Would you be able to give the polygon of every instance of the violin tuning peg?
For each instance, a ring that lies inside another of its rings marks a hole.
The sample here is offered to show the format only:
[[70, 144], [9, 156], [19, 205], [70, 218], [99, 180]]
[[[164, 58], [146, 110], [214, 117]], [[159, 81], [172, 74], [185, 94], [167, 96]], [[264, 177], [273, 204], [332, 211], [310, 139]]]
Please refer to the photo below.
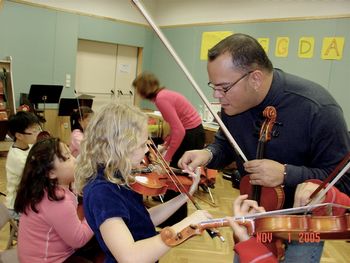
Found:
[[283, 123], [281, 122], [275, 122], [275, 125], [282, 126], [283, 126]]
[[272, 131], [272, 136], [274, 137], [278, 137], [279, 135], [279, 131], [275, 130]]

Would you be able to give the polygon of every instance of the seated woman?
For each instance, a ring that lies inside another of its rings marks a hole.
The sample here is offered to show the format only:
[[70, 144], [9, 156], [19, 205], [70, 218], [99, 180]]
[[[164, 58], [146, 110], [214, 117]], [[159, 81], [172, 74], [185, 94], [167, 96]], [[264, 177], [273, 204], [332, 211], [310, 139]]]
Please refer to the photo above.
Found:
[[18, 255], [21, 263], [52, 262], [63, 262], [73, 258], [80, 261], [69, 261], [72, 262], [90, 262], [79, 255], [79, 248], [83, 247], [92, 237], [93, 233], [86, 221], [78, 219], [77, 210], [77, 198], [69, 188], [74, 179], [75, 159], [71, 154], [67, 146], [57, 138], [44, 139], [34, 144], [29, 153], [24, 169], [22, 178], [18, 189], [14, 207], [16, 212], [21, 214], [19, 223], [18, 244]]

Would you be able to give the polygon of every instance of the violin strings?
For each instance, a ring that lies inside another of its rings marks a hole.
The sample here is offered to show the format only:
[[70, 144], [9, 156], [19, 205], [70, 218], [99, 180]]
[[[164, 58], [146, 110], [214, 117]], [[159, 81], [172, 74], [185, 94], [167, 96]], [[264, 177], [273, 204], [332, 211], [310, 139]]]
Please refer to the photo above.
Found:
[[342, 205], [331, 203], [321, 203], [323, 204], [318, 204], [293, 208], [282, 209], [278, 210], [257, 213], [244, 216], [237, 216], [232, 218], [235, 220], [250, 219], [254, 219], [268, 216], [277, 215], [281, 215], [297, 213], [301, 213], [308, 212], [311, 210], [316, 208], [329, 206], [334, 207], [338, 207], [348, 209], [350, 209], [350, 207]]
[[[159, 160], [159, 164], [163, 167], [162, 168], [174, 184], [180, 193], [183, 191], [186, 195], [186, 190], [182, 183], [180, 181], [175, 174], [167, 164], [163, 157], [162, 156], [159, 152], [154, 142], [150, 137], [149, 139], [151, 143], [149, 148], [157, 158]], [[182, 190], [179, 188], [180, 186], [182, 189]]]

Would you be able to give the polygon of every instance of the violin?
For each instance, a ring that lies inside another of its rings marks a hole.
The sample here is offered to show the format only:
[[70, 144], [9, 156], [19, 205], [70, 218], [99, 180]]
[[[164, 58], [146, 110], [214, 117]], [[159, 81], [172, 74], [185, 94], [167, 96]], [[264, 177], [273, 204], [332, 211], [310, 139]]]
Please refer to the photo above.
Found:
[[[255, 235], [258, 239], [260, 234], [270, 235], [276, 238], [281, 238], [289, 241], [294, 240], [308, 242], [318, 242], [327, 239], [350, 239], [350, 213], [339, 216], [324, 216], [302, 215], [286, 215], [290, 213], [303, 212], [307, 211], [311, 208], [326, 206], [337, 206], [349, 209], [349, 207], [327, 203], [325, 204], [278, 210], [254, 214], [243, 217], [233, 217], [238, 224], [243, 225], [247, 228], [249, 235]], [[220, 218], [201, 222], [197, 224], [193, 224], [176, 233], [171, 227], [164, 228], [161, 232], [161, 237], [164, 243], [172, 247], [176, 246], [196, 235], [201, 235], [204, 230], [208, 228], [217, 228], [231, 226], [227, 218]]]
[[[134, 182], [130, 184], [131, 188], [135, 191], [141, 194], [150, 196], [163, 195], [168, 190], [172, 190], [176, 192], [188, 192], [193, 184], [193, 179], [187, 175], [189, 174], [183, 171], [183, 170], [165, 165], [161, 155], [152, 141], [151, 140], [148, 146], [150, 150], [150, 157], [146, 156], [143, 160], [143, 165], [133, 171], [134, 177]], [[201, 167], [200, 184], [211, 186], [214, 185], [217, 172], [216, 170]]]
[[[299, 242], [318, 242], [322, 239], [350, 239], [350, 213], [336, 216], [330, 215], [333, 207], [337, 208], [350, 209], [350, 207], [342, 205], [330, 203], [325, 203], [321, 204], [314, 204], [301, 207], [284, 209], [259, 213], [233, 218], [238, 224], [246, 226], [249, 234], [259, 236], [259, 234], [264, 233], [272, 236], [277, 239], [284, 239], [289, 241], [294, 240], [299, 240]], [[161, 236], [164, 242], [170, 246], [175, 246], [195, 235], [200, 235], [206, 227], [214, 228], [229, 226], [229, 221], [225, 218], [206, 221], [195, 225], [190, 225], [178, 233], [176, 233], [170, 228], [162, 230]], [[350, 154], [349, 152], [326, 179], [325, 181], [328, 182], [333, 179], [322, 193], [321, 195], [325, 195], [328, 190], [350, 169]], [[298, 213], [306, 213], [314, 209], [319, 209], [324, 207], [329, 215], [322, 216], [305, 214], [303, 215], [292, 215]], [[283, 251], [277, 247], [278, 256], [282, 257]], [[318, 188], [310, 195], [313, 196], [321, 190]], [[326, 186], [321, 183], [320, 187]], [[321, 199], [315, 197], [317, 201]]]
[[[151, 196], [163, 195], [167, 190], [171, 190], [177, 192], [181, 192], [181, 190], [176, 183], [182, 184], [186, 191], [189, 191], [194, 181], [188, 175], [188, 174], [176, 168], [170, 168], [176, 176], [176, 181], [169, 178], [168, 173], [154, 170], [153, 165], [149, 165], [138, 170], [135, 170], [134, 181], [131, 185], [132, 189], [137, 192], [144, 195]], [[200, 183], [210, 184], [215, 182], [212, 182], [212, 178], [207, 178], [217, 172], [214, 170], [201, 167], [201, 174]]]
[[136, 192], [143, 195], [151, 196], [164, 195], [168, 189], [168, 185], [164, 182], [160, 181], [157, 174], [155, 173], [151, 173], [146, 176], [144, 175], [138, 175], [134, 176], [134, 182], [130, 184], [130, 187]]
[[[283, 206], [285, 198], [284, 193], [282, 186], [272, 187], [263, 187], [259, 185], [251, 185], [249, 181], [250, 180], [249, 176], [244, 176], [240, 183], [240, 194], [248, 194], [249, 199], [257, 201], [259, 205], [264, 207], [266, 211], [281, 209]], [[264, 148], [266, 143], [271, 140], [271, 136], [273, 127], [276, 122], [277, 114], [276, 110], [273, 106], [269, 106], [264, 109], [263, 114], [265, 118], [261, 128], [259, 138], [257, 150], [256, 159], [262, 159], [264, 154]]]
[[[160, 194], [169, 189], [172, 185], [180, 192], [185, 194], [193, 204], [197, 210], [201, 210], [199, 204], [197, 203], [189, 192], [189, 190], [192, 184], [192, 180], [187, 177], [191, 182], [187, 189], [184, 184], [180, 181], [181, 176], [176, 176], [172, 169], [170, 167], [159, 152], [152, 139], [150, 137], [148, 147], [150, 151], [158, 160], [161, 167], [165, 173], [168, 178], [166, 183], [162, 182], [156, 172], [151, 175], [152, 179], [145, 178], [145, 176], [135, 176], [135, 181], [129, 185], [135, 191], [142, 194], [146, 194], [146, 192], [155, 195]], [[218, 237], [224, 242], [224, 238], [218, 233], [220, 232], [209, 229], [205, 229], [212, 238]]]
[[[193, 183], [192, 179], [186, 174], [181, 171], [181, 175], [175, 174], [177, 179], [167, 171], [158, 168], [150, 163], [149, 159], [145, 155], [144, 162], [145, 166], [141, 166], [141, 169], [134, 169], [134, 182], [130, 184], [131, 187], [134, 191], [144, 195], [151, 196], [156, 196], [165, 194], [167, 190], [171, 190], [179, 192], [184, 189], [188, 191]], [[183, 185], [183, 189], [180, 189], [179, 184]]]

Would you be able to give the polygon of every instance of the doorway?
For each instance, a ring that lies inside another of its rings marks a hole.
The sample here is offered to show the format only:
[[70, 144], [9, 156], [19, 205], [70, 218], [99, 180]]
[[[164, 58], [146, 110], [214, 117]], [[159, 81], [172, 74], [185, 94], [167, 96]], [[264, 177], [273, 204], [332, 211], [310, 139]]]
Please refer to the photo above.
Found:
[[93, 101], [93, 110], [96, 111], [103, 105], [111, 101], [117, 101], [129, 104], [134, 105], [134, 91], [132, 87], [132, 81], [136, 78], [137, 70], [138, 48], [134, 47], [94, 41], [86, 40], [78, 40], [78, 45], [76, 69], [76, 80], [75, 84], [77, 96], [84, 94], [94, 96]]

